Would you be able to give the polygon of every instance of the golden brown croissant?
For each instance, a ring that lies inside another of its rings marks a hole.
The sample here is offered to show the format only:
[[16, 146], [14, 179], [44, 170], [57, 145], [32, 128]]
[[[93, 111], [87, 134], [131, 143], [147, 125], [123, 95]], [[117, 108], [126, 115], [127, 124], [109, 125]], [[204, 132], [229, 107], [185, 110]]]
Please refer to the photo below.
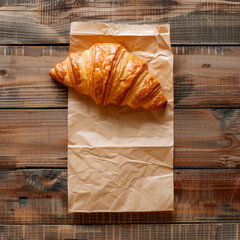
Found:
[[49, 73], [52, 78], [60, 82], [66, 86], [75, 88], [76, 91], [81, 94], [90, 95], [98, 105], [105, 105], [112, 103], [118, 106], [122, 106], [127, 105], [133, 108], [142, 107], [148, 110], [155, 110], [164, 109], [167, 104], [167, 100], [162, 91], [161, 86], [158, 80], [149, 74], [147, 64], [142, 60], [128, 53], [122, 45], [114, 43], [96, 43], [82, 53], [70, 53], [65, 61], [57, 63], [54, 68], [51, 69]]

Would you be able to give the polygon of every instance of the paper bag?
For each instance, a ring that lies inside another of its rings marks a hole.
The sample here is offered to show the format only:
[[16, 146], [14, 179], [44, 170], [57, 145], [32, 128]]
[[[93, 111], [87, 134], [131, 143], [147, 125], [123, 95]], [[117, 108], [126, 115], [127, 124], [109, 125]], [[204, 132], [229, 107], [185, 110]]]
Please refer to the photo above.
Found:
[[160, 81], [163, 91], [169, 101], [166, 110], [149, 112], [142, 108], [134, 109], [127, 107], [117, 107], [112, 105], [104, 106], [98, 106], [90, 97], [77, 94], [73, 89], [69, 88], [68, 103], [68, 206], [69, 212], [113, 212], [158, 211], [173, 210], [173, 201], [174, 197], [173, 190], [173, 56], [170, 44], [169, 25], [160, 26], [152, 25], [119, 25], [99, 23], [88, 23], [74, 22], [71, 27], [70, 52], [85, 51], [93, 44], [97, 42], [116, 42], [121, 44], [132, 54], [142, 59], [148, 64], [150, 73]]

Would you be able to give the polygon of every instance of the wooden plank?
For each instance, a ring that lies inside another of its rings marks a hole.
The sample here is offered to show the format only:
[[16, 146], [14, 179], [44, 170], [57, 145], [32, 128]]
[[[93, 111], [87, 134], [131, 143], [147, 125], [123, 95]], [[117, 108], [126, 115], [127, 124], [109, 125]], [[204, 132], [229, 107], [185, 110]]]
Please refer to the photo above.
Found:
[[[33, 110], [25, 109], [1, 109], [0, 112], [0, 168], [42, 167], [67, 167], [67, 109], [37, 109]], [[239, 120], [240, 114], [240, 109], [175, 109], [175, 141], [174, 164], [175, 168], [239, 168], [240, 144], [239, 146], [240, 132], [240, 124]]]
[[34, 239], [37, 240], [48, 239], [55, 240], [78, 239], [90, 240], [94, 239], [101, 240], [109, 239], [116, 240], [124, 240], [149, 239], [153, 240], [158, 239], [186, 240], [219, 239], [224, 239], [238, 240], [240, 226], [236, 223], [219, 223], [217, 224], [146, 224], [116, 225], [42, 225], [0, 225], [0, 236], [4, 239], [19, 239], [30, 240]]
[[63, 60], [68, 54], [68, 47], [0, 47], [0, 86], [1, 84], [0, 93], [0, 104], [1, 108], [38, 108], [67, 107], [67, 88], [61, 84], [51, 79], [48, 73], [55, 63]]
[[0, 171], [0, 224], [26, 224], [30, 223], [53, 224], [108, 224], [135, 223], [189, 223], [228, 222], [239, 223], [240, 219], [240, 203], [239, 199], [240, 193], [240, 170], [225, 170], [212, 170], [206, 169], [192, 170], [183, 169], [174, 171], [174, 182], [175, 188], [174, 195], [175, 203], [173, 212], [119, 213], [79, 213], [71, 214], [67, 213], [67, 173], [65, 169], [32, 169], [25, 170]]
[[130, 0], [121, 1], [113, 0], [110, 1], [106, 0], [100, 1], [86, 0], [82, 1], [48, 0], [39, 1], [25, 0], [17, 1], [1, 0], [0, 17], [0, 44], [25, 43], [37, 44], [48, 43], [67, 43], [69, 39], [70, 22], [75, 21], [90, 21], [119, 23], [138, 24], [157, 24], [170, 23], [172, 43], [179, 44], [196, 44], [203, 43], [207, 44], [211, 43], [218, 44], [240, 44], [240, 5], [238, 1], [217, 0], [209, 1], [193, 0], [195, 1], [183, 0], [153, 1], [143, 0], [138, 1]]
[[239, 168], [240, 166], [239, 158], [240, 154], [240, 146], [239, 141], [240, 137], [239, 133], [240, 125], [239, 119], [240, 115], [240, 110], [238, 109], [193, 109], [177, 109], [175, 112], [175, 127], [174, 131], [175, 135], [175, 153], [174, 161], [175, 167], [186, 168], [194, 167], [216, 168], [214, 167], [227, 168]]
[[49, 110], [0, 110], [0, 132], [1, 136], [0, 141], [0, 161], [1, 168], [12, 168], [30, 166], [40, 167], [44, 166], [59, 167], [66, 167], [67, 151], [67, 109], [61, 110], [47, 109]]
[[[240, 107], [240, 47], [174, 47], [174, 78], [175, 108], [229, 108]], [[68, 54], [68, 46], [47, 46], [31, 47], [27, 46], [23, 47], [6, 47], [0, 47], [0, 102], [1, 108], [58, 108], [67, 107], [67, 89], [50, 78], [48, 74], [49, 70], [56, 63], [63, 60]]]
[[174, 84], [175, 108], [216, 108], [240, 107], [240, 47], [174, 47]]

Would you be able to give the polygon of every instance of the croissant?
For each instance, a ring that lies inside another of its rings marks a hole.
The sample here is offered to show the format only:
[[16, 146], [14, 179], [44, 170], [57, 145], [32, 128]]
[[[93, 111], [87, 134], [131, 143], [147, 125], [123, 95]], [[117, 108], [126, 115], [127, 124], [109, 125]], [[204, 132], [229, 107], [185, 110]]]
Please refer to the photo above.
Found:
[[90, 95], [93, 100], [99, 105], [106, 105], [111, 103], [120, 106], [127, 105], [132, 108], [142, 107], [148, 110], [157, 110], [164, 109], [167, 104], [167, 100], [162, 91], [160, 83], [156, 78], [149, 74], [147, 64], [142, 60], [130, 54], [122, 45], [115, 43], [96, 43], [86, 50], [80, 53], [78, 52], [70, 53], [65, 61], [57, 63], [54, 68], [51, 69], [49, 73], [53, 79], [69, 87], [73, 88], [80, 94]]

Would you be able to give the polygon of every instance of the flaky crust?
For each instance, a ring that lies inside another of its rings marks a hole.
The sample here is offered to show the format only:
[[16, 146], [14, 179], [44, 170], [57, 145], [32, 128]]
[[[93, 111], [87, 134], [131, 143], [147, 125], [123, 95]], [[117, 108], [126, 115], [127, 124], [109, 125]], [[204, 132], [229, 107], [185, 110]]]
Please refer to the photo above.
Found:
[[167, 104], [167, 100], [162, 91], [160, 83], [156, 78], [149, 74], [147, 64], [142, 60], [128, 53], [122, 45], [115, 43], [96, 43], [87, 50], [81, 53], [70, 53], [65, 61], [57, 63], [54, 68], [51, 69], [49, 73], [52, 78], [66, 86], [74, 88], [80, 94], [90, 95], [95, 102], [99, 105], [106, 105], [111, 103], [120, 106], [128, 105], [128, 106], [133, 108], [142, 107], [148, 110], [157, 110], [164, 109]]

